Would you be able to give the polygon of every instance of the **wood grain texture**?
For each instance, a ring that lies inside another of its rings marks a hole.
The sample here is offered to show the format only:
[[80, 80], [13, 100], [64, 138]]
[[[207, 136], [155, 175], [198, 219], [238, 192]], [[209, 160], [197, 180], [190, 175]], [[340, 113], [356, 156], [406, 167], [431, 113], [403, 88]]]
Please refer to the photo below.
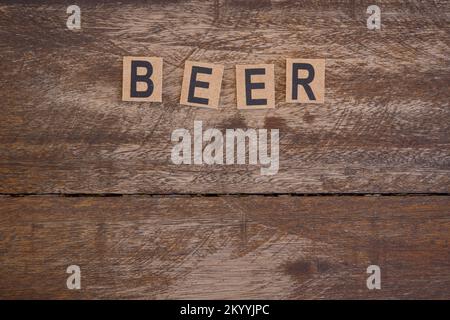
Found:
[[[213, 1], [78, 1], [82, 11], [82, 30], [72, 32], [65, 27], [67, 3], [61, 0], [47, 3], [2, 1], [0, 5], [0, 70], [1, 121], [0, 128], [0, 193], [229, 193], [426, 192], [450, 192], [450, 157], [449, 56], [448, 1], [408, 1], [388, 0], [381, 3], [383, 28], [378, 33], [366, 29], [366, 7], [374, 1], [255, 1], [219, 0]], [[261, 176], [259, 166], [177, 166], [170, 162], [171, 132], [178, 128], [192, 129], [194, 120], [203, 120], [205, 128], [280, 128], [280, 172], [274, 176]], [[122, 56], [145, 56], [164, 57], [164, 82], [163, 103], [134, 103], [121, 101]], [[219, 111], [179, 106], [183, 65], [186, 60], [225, 64], [225, 72]], [[237, 63], [274, 63], [276, 76], [276, 110], [245, 111], [236, 109], [234, 69]], [[285, 58], [326, 58], [326, 97], [323, 105], [285, 103]]]
[[[0, 197], [0, 251], [1, 255], [0, 298], [132, 298], [147, 299], [180, 298], [314, 299], [327, 298], [425, 298], [450, 299], [450, 218], [449, 214], [450, 196], [384, 197], [264, 197], [260, 196], [178, 197], [125, 196], [121, 197], [77, 197], [29, 196], [25, 197]], [[82, 289], [76, 292], [66, 289], [66, 267], [74, 263], [81, 267]], [[380, 265], [382, 274], [382, 290], [369, 291], [366, 287], [366, 268], [371, 264]]]

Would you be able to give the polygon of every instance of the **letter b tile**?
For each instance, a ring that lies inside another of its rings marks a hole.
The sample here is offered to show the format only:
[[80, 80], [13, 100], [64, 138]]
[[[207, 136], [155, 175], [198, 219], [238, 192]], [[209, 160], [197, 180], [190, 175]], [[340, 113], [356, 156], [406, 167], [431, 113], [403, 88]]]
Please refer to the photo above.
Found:
[[123, 57], [123, 76], [122, 101], [148, 102], [162, 102], [162, 79], [163, 59], [156, 57]]

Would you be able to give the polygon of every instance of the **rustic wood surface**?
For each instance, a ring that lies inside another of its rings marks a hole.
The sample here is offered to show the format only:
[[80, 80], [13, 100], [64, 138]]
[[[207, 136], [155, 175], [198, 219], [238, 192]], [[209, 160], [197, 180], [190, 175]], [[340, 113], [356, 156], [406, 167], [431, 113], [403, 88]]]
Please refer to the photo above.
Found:
[[[369, 31], [366, 26], [366, 9], [373, 1], [223, 1], [125, 1], [119, 4], [103, 1], [81, 1], [82, 28], [79, 32], [66, 29], [66, 2], [53, 4], [7, 3], [0, 5], [1, 55], [0, 87], [2, 123], [0, 127], [0, 193], [292, 193], [342, 192], [399, 193], [450, 192], [450, 127], [449, 86], [450, 80], [448, 16], [450, 5], [449, 1], [382, 1], [382, 31]], [[280, 128], [280, 172], [274, 176], [260, 176], [260, 166], [236, 165], [229, 166], [173, 165], [170, 159], [172, 130], [179, 128], [193, 129], [193, 120], [203, 120], [205, 128]], [[143, 103], [121, 102], [122, 56], [159, 56], [164, 58], [163, 103]], [[225, 73], [219, 111], [179, 105], [183, 66], [186, 59], [225, 64]], [[236, 109], [234, 69], [237, 63], [274, 63], [276, 76], [276, 110], [245, 111]], [[326, 100], [324, 105], [284, 103], [285, 58], [326, 58]]]
[[[385, 197], [271, 197], [251, 196], [238, 198], [233, 196], [209, 197], [152, 197], [148, 196], [96, 197], [81, 198], [77, 197], [29, 196], [0, 198], [3, 213], [0, 217], [0, 251], [2, 258], [0, 278], [0, 296], [12, 298], [178, 298], [241, 298], [290, 299], [347, 298], [450, 298], [450, 218], [449, 214], [450, 196]], [[382, 290], [369, 291], [366, 286], [366, 268], [373, 263], [379, 265], [382, 271]], [[81, 290], [67, 290], [65, 269], [74, 263], [81, 267]]]
[[[67, 299], [112, 298], [160, 299], [169, 298], [225, 298], [302, 299], [337, 298], [425, 298], [450, 299], [450, 94], [449, 1], [349, 1], [305, 0], [123, 1], [76, 0], [81, 9], [82, 30], [71, 31], [66, 28], [66, 9], [73, 1], [0, 1], [0, 280], [0, 299], [49, 298]], [[260, 166], [238, 165], [173, 165], [170, 159], [172, 131], [179, 128], [193, 129], [193, 120], [202, 120], [205, 128], [280, 128], [280, 172], [274, 176], [260, 176]], [[122, 57], [127, 56], [158, 56], [164, 58], [163, 103], [121, 102]], [[185, 60], [225, 64], [219, 111], [179, 105], [179, 100]], [[326, 58], [326, 99], [323, 105], [285, 103], [285, 62], [285, 58]], [[235, 64], [275, 63], [276, 109], [248, 111], [236, 109]], [[66, 266], [77, 263], [82, 269], [82, 291], [66, 289]], [[367, 5], [378, 4], [382, 11], [382, 31], [369, 31], [366, 26]], [[366, 267], [372, 263], [382, 267], [382, 290], [366, 289]]]

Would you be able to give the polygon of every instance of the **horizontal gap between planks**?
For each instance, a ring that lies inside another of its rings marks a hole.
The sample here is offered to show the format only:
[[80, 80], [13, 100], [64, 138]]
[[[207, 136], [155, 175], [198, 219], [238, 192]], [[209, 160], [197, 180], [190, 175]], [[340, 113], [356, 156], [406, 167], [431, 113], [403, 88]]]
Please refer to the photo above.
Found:
[[296, 197], [342, 197], [346, 196], [359, 197], [398, 197], [415, 196], [413, 197], [422, 196], [450, 196], [450, 193], [0, 193], [0, 196], [8, 197], [21, 197], [44, 196], [69, 197], [116, 197], [137, 196], [160, 197], [228, 197], [247, 197], [252, 196], [275, 197], [281, 197], [285, 196]]

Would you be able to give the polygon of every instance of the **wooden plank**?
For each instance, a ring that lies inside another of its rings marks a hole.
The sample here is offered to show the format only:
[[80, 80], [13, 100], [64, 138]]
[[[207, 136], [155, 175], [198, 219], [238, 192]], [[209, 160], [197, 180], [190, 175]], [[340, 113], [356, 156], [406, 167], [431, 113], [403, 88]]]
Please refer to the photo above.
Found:
[[[450, 299], [450, 214], [450, 196], [378, 197], [335, 197], [331, 196], [301, 197], [224, 196], [218, 197], [152, 197], [148, 196], [90, 197], [29, 196], [25, 197], [0, 197], [0, 249], [1, 255], [0, 298], [209, 298], [313, 299], [326, 298], [423, 298]], [[66, 267], [73, 264], [81, 267], [81, 290], [66, 290]], [[366, 286], [366, 269], [371, 263], [381, 267], [381, 290], [368, 290]]]
[[[447, 13], [450, 5], [449, 1], [382, 1], [382, 31], [368, 31], [366, 25], [368, 1], [226, 1], [124, 1], [120, 4], [100, 1], [81, 1], [82, 19], [81, 31], [69, 31], [65, 26], [66, 4], [10, 3], [0, 5], [1, 53], [0, 89], [2, 122], [0, 126], [0, 193], [219, 193], [412, 192], [450, 192], [450, 110], [449, 105], [450, 57]], [[258, 165], [173, 165], [170, 159], [172, 131], [179, 128], [192, 130], [194, 120], [202, 120], [205, 128], [280, 128], [280, 170], [275, 176], [261, 176]], [[164, 60], [163, 103], [121, 102], [122, 60], [124, 56], [161, 56]], [[184, 64], [186, 60], [225, 64], [225, 70], [219, 110], [182, 107], [179, 102]], [[285, 58], [326, 58], [326, 80], [325, 105], [285, 103]], [[275, 63], [276, 108], [272, 110], [244, 111], [236, 109], [235, 64]]]

